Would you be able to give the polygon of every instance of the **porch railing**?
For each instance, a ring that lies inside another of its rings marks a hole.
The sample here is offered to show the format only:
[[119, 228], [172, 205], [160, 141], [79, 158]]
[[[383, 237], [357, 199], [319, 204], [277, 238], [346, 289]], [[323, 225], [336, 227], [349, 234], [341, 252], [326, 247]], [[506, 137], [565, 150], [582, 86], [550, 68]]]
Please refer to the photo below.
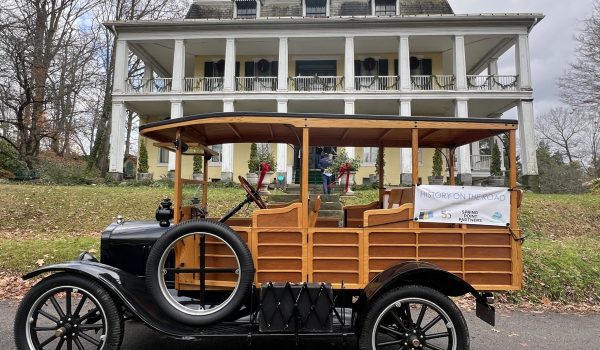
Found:
[[290, 91], [311, 91], [315, 92], [324, 91], [344, 91], [344, 76], [298, 76], [296, 77], [290, 77], [288, 80], [288, 87]]
[[184, 91], [187, 92], [218, 92], [223, 91], [223, 77], [196, 77], [194, 78], [185, 78]]
[[447, 91], [455, 89], [455, 77], [452, 75], [412, 75], [411, 80], [412, 90], [428, 91], [437, 90], [442, 90]]
[[277, 90], [278, 82], [278, 77], [237, 77], [236, 80], [237, 87], [237, 91], [250, 92], [269, 92]]
[[517, 90], [518, 86], [518, 76], [514, 75], [467, 75], [467, 82], [469, 90], [473, 90], [488, 91], [492, 90], [497, 91], [513, 91]]
[[377, 91], [398, 90], [398, 76], [355, 76], [355, 89], [359, 91]]
[[127, 92], [132, 93], [159, 93], [170, 92], [172, 87], [172, 78], [154, 78], [150, 79], [138, 78], [128, 78], [126, 86], [127, 86]]
[[492, 156], [490, 155], [471, 155], [471, 164], [472, 170], [487, 171], [491, 170], [490, 169]]

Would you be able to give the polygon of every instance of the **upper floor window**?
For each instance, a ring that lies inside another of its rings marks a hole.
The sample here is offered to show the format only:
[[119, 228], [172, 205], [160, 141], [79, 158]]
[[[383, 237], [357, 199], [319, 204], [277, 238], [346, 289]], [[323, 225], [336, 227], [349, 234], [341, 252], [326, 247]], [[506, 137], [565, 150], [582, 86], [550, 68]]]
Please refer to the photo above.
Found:
[[254, 18], [258, 17], [258, 6], [257, 1], [253, 0], [235, 0], [236, 10], [236, 18]]
[[375, 7], [374, 11], [376, 16], [391, 16], [396, 15], [396, 6], [397, 0], [375, 0]]
[[328, 5], [328, 0], [304, 0], [305, 8], [305, 17], [327, 17], [328, 13], [327, 9]]

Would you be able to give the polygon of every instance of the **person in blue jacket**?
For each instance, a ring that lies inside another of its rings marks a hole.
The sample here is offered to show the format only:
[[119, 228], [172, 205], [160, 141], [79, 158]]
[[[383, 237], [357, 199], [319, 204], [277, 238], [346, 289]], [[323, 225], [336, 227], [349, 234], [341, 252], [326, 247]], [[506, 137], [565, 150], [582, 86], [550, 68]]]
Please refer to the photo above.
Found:
[[323, 194], [331, 194], [331, 190], [330, 186], [332, 179], [332, 173], [327, 169], [331, 166], [333, 158], [333, 154], [325, 153], [321, 157], [319, 164], [322, 173], [323, 187]]

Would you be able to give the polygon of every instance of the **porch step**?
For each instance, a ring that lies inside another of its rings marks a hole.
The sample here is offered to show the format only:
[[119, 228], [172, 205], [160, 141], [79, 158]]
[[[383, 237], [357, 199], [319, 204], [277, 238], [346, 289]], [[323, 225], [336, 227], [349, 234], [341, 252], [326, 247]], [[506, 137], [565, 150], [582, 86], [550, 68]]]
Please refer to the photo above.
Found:
[[286, 203], [298, 200], [300, 199], [300, 195], [298, 194], [270, 194], [268, 198], [269, 203]]
[[341, 210], [325, 210], [321, 209], [319, 212], [318, 216], [321, 217], [327, 217], [331, 218], [333, 217], [341, 219], [343, 216], [343, 211]]

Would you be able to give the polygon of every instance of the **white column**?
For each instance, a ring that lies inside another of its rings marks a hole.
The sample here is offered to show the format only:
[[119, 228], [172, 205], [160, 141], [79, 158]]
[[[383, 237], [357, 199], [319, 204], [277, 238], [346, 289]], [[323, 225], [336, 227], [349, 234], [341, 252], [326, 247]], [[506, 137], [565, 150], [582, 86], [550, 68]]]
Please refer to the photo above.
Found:
[[399, 66], [398, 70], [400, 77], [400, 91], [411, 91], [410, 62], [410, 51], [409, 36], [401, 36], [399, 39], [399, 45], [398, 62]]
[[172, 78], [172, 92], [182, 92], [183, 90], [185, 74], [185, 41], [181, 39], [176, 39], [174, 49], [173, 71]]
[[524, 90], [532, 90], [530, 55], [529, 38], [527, 34], [517, 35], [515, 49], [515, 55], [518, 79], [520, 88]]
[[[170, 117], [171, 119], [175, 119], [183, 117], [183, 101], [181, 100], [171, 100], [171, 110]], [[175, 170], [176, 158], [175, 152], [169, 152], [168, 166], [167, 170], [169, 171], [173, 171]]]
[[[286, 183], [291, 183], [292, 179], [291, 173], [288, 175], [288, 158], [287, 160], [288, 147], [286, 143], [277, 144], [277, 171], [278, 175], [284, 174], [286, 179]], [[277, 99], [277, 113], [287, 113], [288, 109], [288, 99]]]
[[498, 75], [498, 60], [499, 59], [495, 58], [491, 60], [490, 61], [488, 64], [488, 74], [491, 75]]
[[502, 141], [501, 136], [495, 136], [497, 137], [493, 137], [493, 141], [497, 144], [500, 152], [501, 158], [500, 157], [501, 166], [501, 170], [504, 175], [506, 171], [506, 166], [504, 157], [505, 151], [504, 144]]
[[126, 40], [117, 39], [115, 54], [115, 64], [113, 84], [113, 90], [116, 92], [125, 92], [126, 88], [126, 81], [128, 77], [128, 65], [129, 53], [128, 44]]
[[[222, 144], [221, 163], [221, 181], [233, 181], [233, 160], [234, 144]], [[234, 99], [223, 99], [223, 112], [234, 112]]]
[[[344, 114], [347, 115], [354, 115], [355, 113], [355, 99], [353, 98], [346, 98], [344, 101], [345, 109]], [[349, 158], [355, 158], [356, 154], [355, 149], [355, 147], [345, 147], [346, 152]]]
[[233, 92], [235, 89], [235, 79], [236, 57], [236, 44], [235, 39], [231, 38], [227, 38], [226, 43], [225, 62], [224, 75], [223, 88], [225, 92]]
[[[278, 71], [278, 91], [288, 91], [288, 83], [289, 61], [288, 38], [279, 38], [279, 48]], [[287, 100], [286, 102], [286, 111], [287, 109]]]
[[118, 180], [122, 179], [124, 159], [125, 145], [126, 119], [126, 110], [124, 102], [117, 101], [112, 103], [111, 118], [110, 150], [109, 157], [109, 171]]
[[[403, 185], [412, 185], [412, 148], [401, 148], [401, 157], [400, 162], [401, 166], [400, 183]], [[412, 108], [410, 99], [401, 99], [399, 102], [399, 108], [400, 116], [405, 117], [412, 115]]]
[[520, 146], [520, 153], [523, 175], [538, 175], [538, 171], [536, 151], [536, 145], [534, 125], [534, 116], [533, 101], [529, 100], [523, 100], [518, 103], [519, 130]]
[[465, 40], [464, 36], [458, 35], [453, 37], [454, 49], [453, 48], [454, 73], [455, 79], [456, 89], [460, 91], [463, 90], [467, 90], [466, 64], [465, 45]]
[[152, 82], [151, 80], [153, 79], [154, 73], [152, 65], [145, 63], [144, 70], [143, 78], [144, 84], [144, 91], [147, 92], [151, 92], [152, 88]]
[[354, 45], [354, 37], [346, 37], [345, 40], [345, 91], [355, 91], [355, 69], [354, 58], [355, 54]]
[[[470, 145], [465, 145], [458, 148], [457, 152], [458, 166], [457, 172], [460, 180], [465, 185], [472, 185], [472, 179]], [[468, 100], [464, 99], [457, 99], [455, 102], [455, 116], [458, 118], [469, 118], [468, 107]]]

